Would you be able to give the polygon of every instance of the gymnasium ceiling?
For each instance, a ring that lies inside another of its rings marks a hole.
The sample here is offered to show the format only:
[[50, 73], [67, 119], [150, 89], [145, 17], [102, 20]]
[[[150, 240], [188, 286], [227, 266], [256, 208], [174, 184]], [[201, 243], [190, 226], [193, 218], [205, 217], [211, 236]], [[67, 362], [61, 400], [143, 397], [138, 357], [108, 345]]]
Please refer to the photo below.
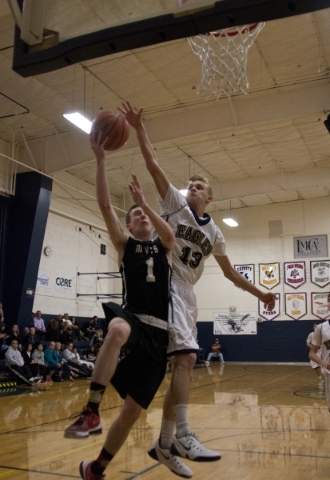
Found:
[[[248, 95], [238, 94], [218, 100], [197, 95], [201, 71], [201, 61], [192, 52], [186, 39], [125, 52], [84, 62], [61, 70], [24, 79], [11, 70], [14, 21], [5, 0], [0, 0], [0, 58], [1, 64], [0, 87], [0, 139], [19, 147], [14, 156], [25, 165], [41, 171], [63, 181], [54, 192], [59, 198], [78, 202], [93, 211], [96, 204], [78, 191], [94, 192], [95, 164], [87, 135], [70, 125], [62, 116], [65, 112], [81, 109], [92, 119], [100, 109], [115, 109], [125, 99], [144, 110], [144, 120], [161, 165], [174, 185], [183, 189], [189, 174], [200, 173], [208, 177], [214, 189], [214, 201], [209, 207], [209, 211], [228, 210], [230, 200], [233, 209], [328, 196], [330, 192], [330, 136], [323, 123], [330, 111], [330, 9], [267, 23], [249, 53], [247, 73], [250, 86]], [[145, 190], [152, 190], [151, 180], [144, 168], [133, 130], [128, 142], [120, 151], [107, 154], [107, 170], [111, 192], [121, 205], [131, 173], [137, 173]], [[73, 11], [65, 10], [65, 16], [74, 15], [74, 2], [70, 2]], [[66, 187], [71, 182], [77, 190]], [[18, 171], [27, 170], [20, 165]]]

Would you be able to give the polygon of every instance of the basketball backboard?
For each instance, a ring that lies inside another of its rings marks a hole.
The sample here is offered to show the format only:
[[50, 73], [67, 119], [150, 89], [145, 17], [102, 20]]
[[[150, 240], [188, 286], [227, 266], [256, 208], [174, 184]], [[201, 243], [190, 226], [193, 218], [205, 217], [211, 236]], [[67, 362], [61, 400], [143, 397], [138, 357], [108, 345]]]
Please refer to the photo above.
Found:
[[25, 77], [52, 71], [86, 60], [120, 52], [202, 34], [224, 28], [298, 15], [330, 7], [330, 0], [187, 0], [181, 7], [176, 0], [148, 0], [94, 1], [84, 2], [76, 0], [8, 0], [16, 22], [15, 43], [13, 65], [13, 70]]

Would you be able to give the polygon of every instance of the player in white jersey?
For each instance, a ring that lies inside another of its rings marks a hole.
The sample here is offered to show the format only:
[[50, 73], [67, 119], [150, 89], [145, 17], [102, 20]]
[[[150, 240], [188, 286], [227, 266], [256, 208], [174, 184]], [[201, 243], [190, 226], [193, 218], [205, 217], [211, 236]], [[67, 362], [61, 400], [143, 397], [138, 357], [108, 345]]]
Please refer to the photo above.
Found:
[[[310, 361], [311, 366], [315, 373], [318, 378], [318, 383], [319, 387], [322, 387], [324, 382], [322, 377], [320, 365], [311, 360]], [[310, 349], [312, 345], [313, 334], [318, 324], [314, 322], [313, 328], [313, 332], [310, 333], [307, 338], [306, 343], [307, 347]], [[321, 358], [321, 348], [319, 348], [317, 352], [318, 357]]]
[[[212, 254], [227, 278], [265, 303], [265, 308], [274, 309], [276, 296], [270, 292], [265, 293], [249, 282], [233, 268], [226, 254], [225, 241], [221, 232], [209, 215], [205, 214], [205, 208], [212, 200], [212, 190], [205, 179], [199, 175], [190, 178], [186, 198], [169, 182], [164, 172], [158, 164], [155, 153], [142, 121], [142, 110], [134, 110], [127, 101], [120, 110], [125, 116], [130, 125], [136, 130], [137, 138], [148, 169], [154, 181], [161, 199], [162, 214], [171, 225], [176, 237], [176, 244], [173, 256], [171, 293], [173, 301], [173, 318], [169, 319], [170, 333], [168, 355], [173, 356], [171, 385], [164, 399], [163, 414], [160, 437], [147, 452], [151, 457], [166, 465], [172, 472], [182, 476], [182, 463], [179, 456], [195, 461], [213, 461], [221, 458], [219, 453], [205, 448], [200, 444], [191, 431], [188, 420], [189, 389], [194, 365], [199, 348], [196, 339], [197, 306], [193, 286], [201, 276], [206, 258]], [[169, 456], [170, 451], [176, 456]]]

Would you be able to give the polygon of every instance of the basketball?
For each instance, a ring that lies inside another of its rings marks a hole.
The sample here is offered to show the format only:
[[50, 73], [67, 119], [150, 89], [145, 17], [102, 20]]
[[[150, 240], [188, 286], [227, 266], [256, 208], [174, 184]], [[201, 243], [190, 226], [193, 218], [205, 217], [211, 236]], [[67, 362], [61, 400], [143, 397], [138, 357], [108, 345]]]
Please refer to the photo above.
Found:
[[91, 130], [91, 134], [96, 133], [96, 136], [101, 130], [102, 134], [101, 139], [102, 142], [107, 135], [109, 137], [104, 146], [105, 151], [111, 151], [116, 150], [120, 148], [125, 144], [129, 137], [130, 129], [129, 125], [126, 119], [121, 115], [115, 112], [109, 111], [101, 111], [93, 121]]

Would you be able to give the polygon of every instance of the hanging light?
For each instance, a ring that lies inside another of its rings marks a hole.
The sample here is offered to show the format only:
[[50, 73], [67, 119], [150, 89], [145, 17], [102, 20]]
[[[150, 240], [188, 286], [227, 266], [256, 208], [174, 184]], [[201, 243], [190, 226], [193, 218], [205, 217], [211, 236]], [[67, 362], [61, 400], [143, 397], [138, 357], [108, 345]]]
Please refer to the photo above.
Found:
[[78, 112], [73, 112], [71, 113], [63, 114], [64, 117], [72, 123], [81, 129], [85, 132], [89, 134], [91, 130], [92, 122]]
[[224, 218], [223, 221], [225, 223], [229, 226], [232, 227], [237, 227], [238, 225], [238, 224], [231, 216], [231, 199], [230, 202], [230, 207], [229, 218]]

